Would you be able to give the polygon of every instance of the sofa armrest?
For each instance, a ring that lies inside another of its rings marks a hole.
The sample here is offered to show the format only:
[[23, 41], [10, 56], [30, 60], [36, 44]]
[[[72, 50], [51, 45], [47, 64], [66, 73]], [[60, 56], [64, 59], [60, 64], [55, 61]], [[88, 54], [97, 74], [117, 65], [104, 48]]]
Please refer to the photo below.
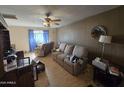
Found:
[[73, 67], [74, 72], [73, 70], [74, 74], [75, 75], [76, 75], [80, 74], [81, 70], [81, 65], [77, 62], [78, 63], [73, 63], [74, 69]]
[[86, 66], [87, 62], [84, 60], [80, 59], [76, 62], [72, 64], [74, 64], [74, 74], [77, 75], [82, 72], [80, 71], [83, 70]]

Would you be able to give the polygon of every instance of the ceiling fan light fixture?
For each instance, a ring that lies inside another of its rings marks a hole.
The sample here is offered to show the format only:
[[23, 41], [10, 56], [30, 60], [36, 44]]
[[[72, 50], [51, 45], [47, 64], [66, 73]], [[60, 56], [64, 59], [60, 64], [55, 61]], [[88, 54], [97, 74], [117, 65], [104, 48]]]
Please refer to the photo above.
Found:
[[48, 27], [50, 27], [50, 24], [47, 22], [43, 22], [43, 26]]
[[52, 26], [53, 25], [59, 25], [58, 21], [59, 22], [62, 20], [60, 19], [54, 19], [50, 17], [51, 13], [52, 12], [48, 12], [47, 14], [46, 12], [46, 16], [42, 22], [43, 22], [43, 26], [48, 27]]

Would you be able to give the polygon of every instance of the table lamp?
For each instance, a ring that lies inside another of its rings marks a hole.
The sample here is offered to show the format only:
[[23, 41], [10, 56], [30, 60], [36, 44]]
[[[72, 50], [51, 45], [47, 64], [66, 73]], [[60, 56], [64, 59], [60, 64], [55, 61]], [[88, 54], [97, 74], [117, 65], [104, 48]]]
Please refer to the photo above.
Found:
[[103, 58], [105, 48], [105, 44], [110, 44], [111, 42], [112, 36], [102, 35], [101, 35], [99, 39], [99, 42], [103, 43], [102, 44], [102, 53], [101, 58]]

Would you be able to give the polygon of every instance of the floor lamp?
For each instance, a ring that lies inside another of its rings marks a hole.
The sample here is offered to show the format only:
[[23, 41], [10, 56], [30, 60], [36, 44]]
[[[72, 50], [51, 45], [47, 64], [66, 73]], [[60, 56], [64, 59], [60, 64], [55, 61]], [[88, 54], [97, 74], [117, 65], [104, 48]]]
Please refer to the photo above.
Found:
[[99, 42], [103, 43], [102, 44], [102, 51], [101, 58], [103, 59], [104, 52], [105, 48], [105, 44], [110, 44], [111, 42], [112, 36], [102, 35], [101, 35], [99, 39]]

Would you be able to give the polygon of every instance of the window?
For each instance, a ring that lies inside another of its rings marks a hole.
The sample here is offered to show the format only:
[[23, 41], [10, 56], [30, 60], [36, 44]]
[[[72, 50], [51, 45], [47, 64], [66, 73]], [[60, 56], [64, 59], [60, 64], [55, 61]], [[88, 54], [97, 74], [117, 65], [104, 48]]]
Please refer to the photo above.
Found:
[[48, 31], [44, 31], [40, 30], [41, 31], [33, 31], [34, 33], [34, 38], [36, 42], [37, 45], [43, 43], [48, 43]]
[[29, 30], [29, 41], [30, 51], [34, 51], [34, 50], [39, 44], [48, 43], [49, 41], [49, 31], [47, 30], [38, 30], [40, 31]]
[[43, 40], [43, 31], [34, 31], [34, 38], [37, 44], [45, 42]]

